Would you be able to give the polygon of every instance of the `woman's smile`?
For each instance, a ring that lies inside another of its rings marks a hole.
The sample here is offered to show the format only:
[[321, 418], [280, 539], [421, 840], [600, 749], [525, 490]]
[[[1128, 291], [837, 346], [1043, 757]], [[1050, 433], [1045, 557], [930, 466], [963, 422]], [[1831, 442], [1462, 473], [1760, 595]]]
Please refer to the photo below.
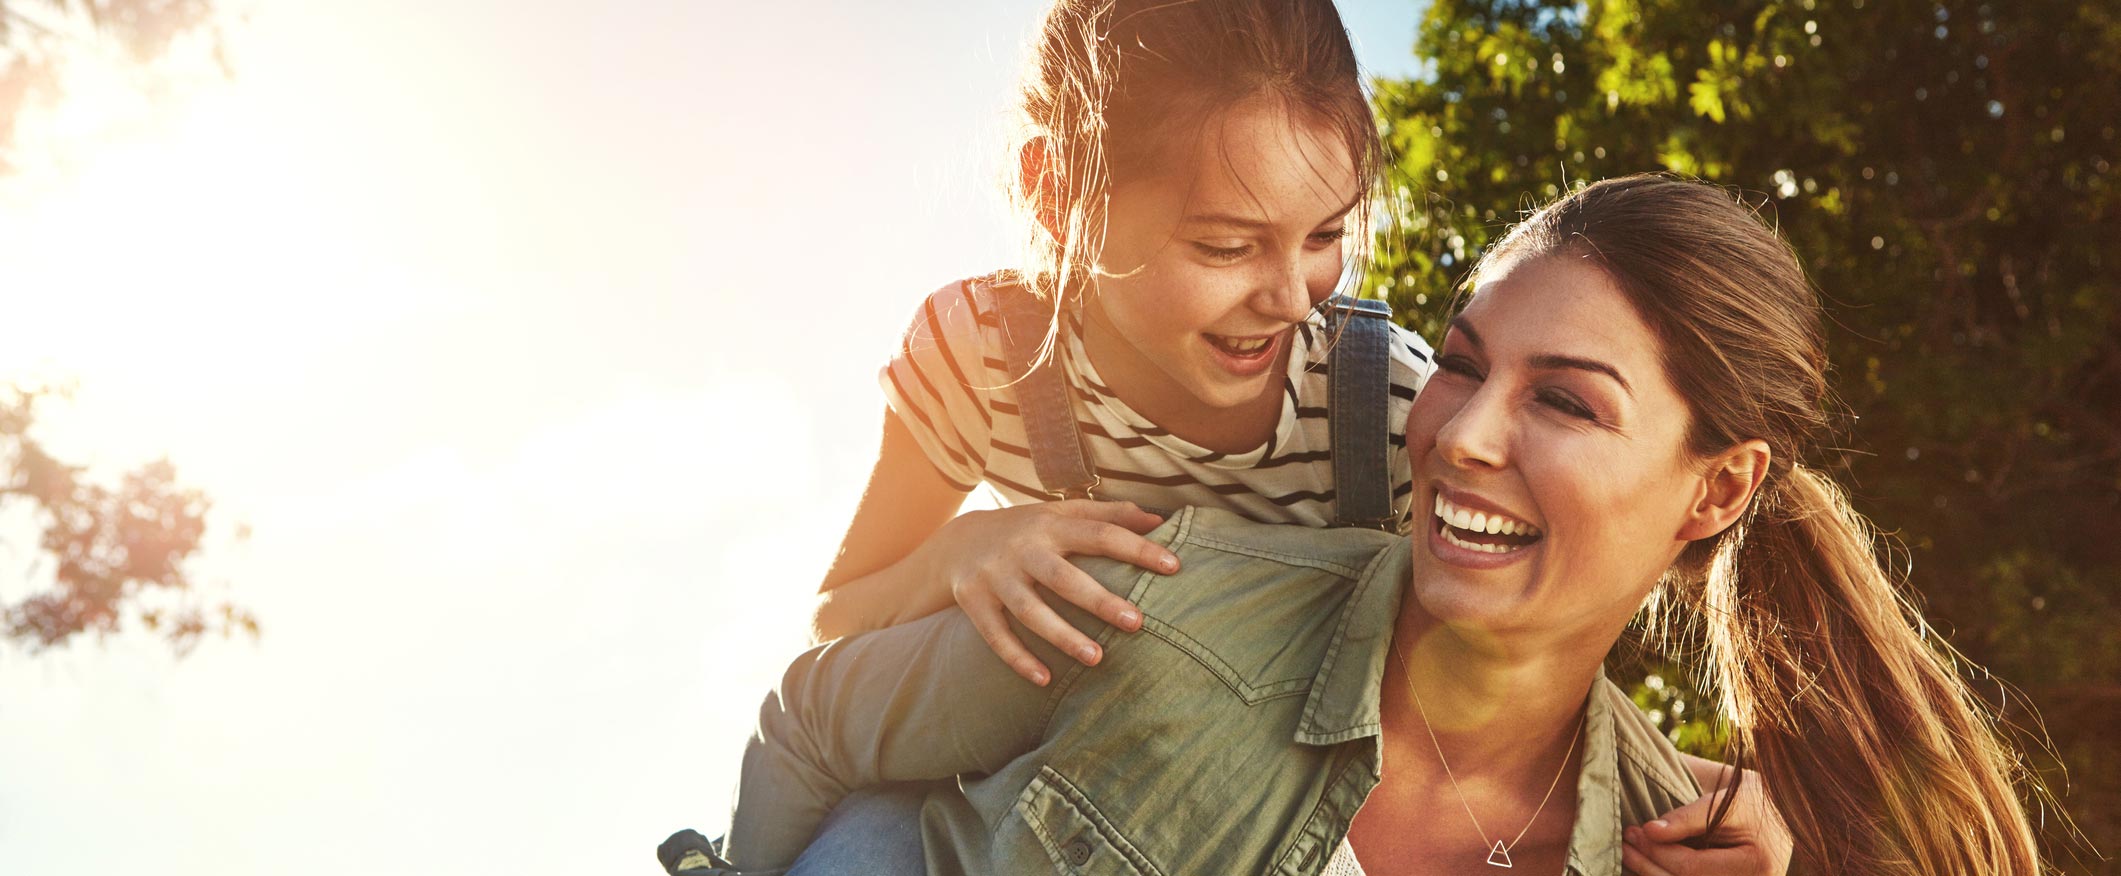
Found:
[[1496, 568], [1522, 560], [1545, 536], [1538, 527], [1500, 509], [1497, 505], [1472, 493], [1449, 489], [1438, 483], [1428, 521], [1429, 549], [1437, 558], [1452, 565], [1477, 569]]

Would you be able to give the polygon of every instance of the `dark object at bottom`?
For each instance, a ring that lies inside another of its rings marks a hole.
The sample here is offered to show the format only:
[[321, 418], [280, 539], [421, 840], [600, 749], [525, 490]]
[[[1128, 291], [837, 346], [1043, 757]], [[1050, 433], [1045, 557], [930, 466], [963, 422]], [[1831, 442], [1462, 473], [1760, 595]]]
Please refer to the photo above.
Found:
[[689, 876], [693, 874], [714, 872], [731, 866], [719, 856], [717, 845], [692, 829], [688, 828], [674, 833], [657, 847], [657, 857], [666, 872], [672, 876]]

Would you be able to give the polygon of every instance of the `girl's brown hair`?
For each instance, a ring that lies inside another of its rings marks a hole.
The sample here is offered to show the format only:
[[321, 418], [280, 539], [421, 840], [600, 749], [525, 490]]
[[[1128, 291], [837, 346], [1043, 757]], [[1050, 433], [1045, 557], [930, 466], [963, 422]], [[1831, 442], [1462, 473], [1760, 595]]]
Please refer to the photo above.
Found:
[[1667, 375], [1690, 405], [1689, 450], [1704, 458], [1756, 437], [1771, 447], [1771, 469], [1740, 524], [1688, 546], [1652, 598], [1653, 636], [1683, 628], [1706, 639], [1708, 680], [1733, 724], [1733, 759], [1754, 762], [1795, 838], [1797, 860], [1809, 872], [1880, 874], [2032, 874], [2040, 872], [2035, 840], [2013, 782], [2025, 772], [2014, 749], [1999, 737], [1992, 714], [1955, 672], [1959, 655], [1933, 634], [1878, 558], [1875, 533], [1826, 474], [1802, 464], [1830, 431], [1831, 404], [1819, 299], [1792, 250], [1754, 214], [1719, 187], [1667, 177], [1635, 176], [1591, 184], [1536, 212], [1491, 249], [1482, 265], [1552, 254], [1582, 257], [1606, 272], [1661, 341]]
[[[1011, 275], [1058, 309], [1098, 264], [1108, 219], [1105, 209], [1113, 182], [1152, 176], [1192, 153], [1188, 148], [1215, 117], [1246, 100], [1262, 98], [1278, 101], [1292, 116], [1337, 131], [1349, 150], [1362, 190], [1374, 189], [1381, 164], [1381, 147], [1347, 33], [1331, 0], [1055, 0], [1036, 39], [1020, 100], [1029, 133], [1020, 149], [1043, 150], [1047, 175], [1017, 187], [1017, 200], [1032, 216], [1028, 265]], [[1356, 234], [1354, 258], [1360, 263], [1367, 234]]]

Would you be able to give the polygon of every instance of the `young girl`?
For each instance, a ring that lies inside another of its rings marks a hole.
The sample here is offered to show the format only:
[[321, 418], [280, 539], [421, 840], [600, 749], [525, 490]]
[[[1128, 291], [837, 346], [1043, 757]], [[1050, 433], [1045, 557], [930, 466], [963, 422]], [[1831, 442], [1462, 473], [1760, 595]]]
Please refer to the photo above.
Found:
[[[1108, 0], [1059, 0], [1048, 15], [1022, 101], [1031, 129], [1021, 148], [1018, 199], [1032, 219], [1030, 267], [947, 285], [924, 301], [881, 380], [891, 407], [871, 480], [825, 583], [814, 626], [824, 640], [922, 617], [957, 601], [1017, 673], [1040, 685], [1052, 678], [1009, 628], [1009, 617], [1088, 665], [1100, 655], [1090, 638], [1060, 621], [1036, 591], [1042, 587], [1127, 631], [1138, 626], [1138, 613], [1066, 563], [1068, 555], [1105, 555], [1160, 572], [1176, 571], [1170, 554], [1139, 536], [1162, 520], [1149, 510], [1196, 505], [1229, 508], [1255, 520], [1320, 526], [1352, 520], [1334, 483], [1333, 439], [1371, 438], [1381, 500], [1362, 523], [1398, 527], [1412, 486], [1400, 447], [1405, 411], [1431, 367], [1421, 338], [1379, 318], [1385, 350], [1369, 364], [1390, 386], [1361, 422], [1331, 422], [1328, 300], [1367, 236], [1366, 203], [1381, 164], [1375, 129], [1346, 34], [1330, 2], [1113, 3]], [[1083, 497], [1054, 502], [1066, 486], [1042, 481], [1025, 430], [1026, 403], [1005, 324], [1010, 307], [1042, 316], [1013, 339], [1057, 372], [1094, 486]], [[968, 490], [989, 483], [1011, 507], [953, 517]]]

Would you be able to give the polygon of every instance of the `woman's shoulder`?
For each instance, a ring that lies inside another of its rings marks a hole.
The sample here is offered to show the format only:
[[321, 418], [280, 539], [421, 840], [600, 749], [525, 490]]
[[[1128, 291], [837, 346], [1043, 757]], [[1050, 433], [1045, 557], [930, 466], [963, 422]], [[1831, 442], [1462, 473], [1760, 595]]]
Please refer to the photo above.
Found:
[[1609, 715], [1624, 817], [1629, 824], [1640, 823], [1694, 799], [1700, 794], [1699, 786], [1684, 757], [1667, 737], [1621, 688], [1602, 675], [1594, 686], [1592, 696], [1601, 700], [1599, 707]]

